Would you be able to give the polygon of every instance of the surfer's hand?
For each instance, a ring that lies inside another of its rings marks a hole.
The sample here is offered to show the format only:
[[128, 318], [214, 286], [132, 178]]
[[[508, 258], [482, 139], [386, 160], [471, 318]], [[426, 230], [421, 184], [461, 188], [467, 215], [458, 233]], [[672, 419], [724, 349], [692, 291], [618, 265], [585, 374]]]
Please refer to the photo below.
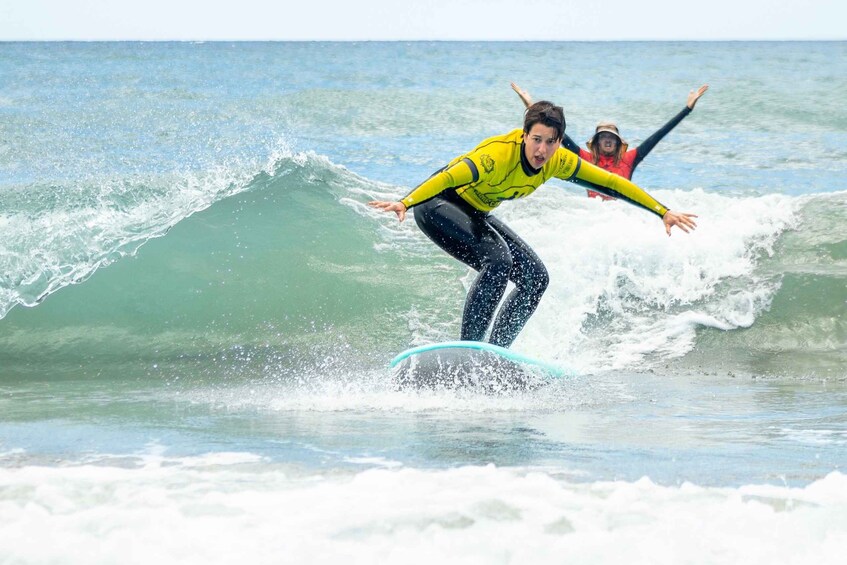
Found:
[[671, 236], [671, 227], [676, 226], [687, 234], [691, 230], [696, 229], [696, 222], [692, 219], [698, 217], [697, 215], [688, 213], [679, 213], [668, 210], [663, 217], [663, 223], [664, 223], [667, 235]]
[[532, 99], [528, 92], [519, 87], [516, 83], [512, 82], [510, 84], [512, 89], [517, 93], [527, 108], [532, 104]]
[[692, 110], [695, 108], [696, 103], [699, 99], [708, 89], [708, 85], [704, 85], [695, 91], [696, 90], [691, 90], [688, 96], [687, 103], [687, 107]]
[[388, 201], [372, 201], [367, 204], [372, 207], [378, 208], [387, 212], [395, 212], [400, 222], [403, 222], [405, 219], [407, 208], [402, 202], [396, 201], [392, 202]]

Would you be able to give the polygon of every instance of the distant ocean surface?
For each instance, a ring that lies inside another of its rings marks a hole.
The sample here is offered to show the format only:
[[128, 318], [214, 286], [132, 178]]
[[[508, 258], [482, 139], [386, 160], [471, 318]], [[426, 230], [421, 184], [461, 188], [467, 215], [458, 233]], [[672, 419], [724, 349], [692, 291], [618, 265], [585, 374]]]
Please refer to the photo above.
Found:
[[[847, 551], [847, 107], [847, 42], [425, 43], [317, 43], [0, 43], [0, 563], [722, 563], [841, 564]], [[581, 375], [502, 395], [475, 390], [399, 390], [386, 363], [407, 346], [458, 338], [462, 303], [473, 274], [435, 247], [413, 224], [367, 208], [367, 200], [397, 198], [485, 137], [521, 127], [523, 107], [508, 82], [564, 106], [570, 136], [582, 145], [600, 119], [614, 119], [634, 147], [683, 108], [689, 89], [711, 85], [697, 107], [641, 164], [632, 179], [671, 208], [699, 214], [697, 232], [667, 237], [656, 218], [627, 204], [589, 199], [581, 188], [558, 180], [496, 212], [538, 251], [550, 271], [551, 286], [513, 349], [572, 367]]]

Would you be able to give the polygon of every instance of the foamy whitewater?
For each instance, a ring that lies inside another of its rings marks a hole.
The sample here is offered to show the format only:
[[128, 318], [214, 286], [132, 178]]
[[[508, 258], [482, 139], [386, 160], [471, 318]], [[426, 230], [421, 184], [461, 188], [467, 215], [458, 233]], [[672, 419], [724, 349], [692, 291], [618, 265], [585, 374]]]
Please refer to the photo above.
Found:
[[[847, 115], [838, 93], [847, 85], [847, 43], [468, 43], [0, 43], [0, 341], [0, 563], [706, 563], [840, 564], [847, 549]], [[409, 346], [457, 338], [463, 301], [474, 274], [440, 251], [414, 225], [366, 207], [369, 200], [399, 198], [437, 169], [484, 138], [521, 126], [522, 106], [508, 82], [565, 106], [569, 135], [582, 144], [600, 119], [614, 119], [634, 146], [682, 109], [689, 90], [707, 82], [711, 88], [694, 110], [641, 164], [632, 178], [665, 205], [700, 215], [696, 232], [668, 237], [655, 217], [627, 204], [590, 199], [576, 186], [553, 180], [527, 199], [502, 205], [496, 213], [533, 246], [550, 271], [551, 285], [513, 349], [571, 368], [578, 374], [523, 391], [399, 389], [387, 363]]]

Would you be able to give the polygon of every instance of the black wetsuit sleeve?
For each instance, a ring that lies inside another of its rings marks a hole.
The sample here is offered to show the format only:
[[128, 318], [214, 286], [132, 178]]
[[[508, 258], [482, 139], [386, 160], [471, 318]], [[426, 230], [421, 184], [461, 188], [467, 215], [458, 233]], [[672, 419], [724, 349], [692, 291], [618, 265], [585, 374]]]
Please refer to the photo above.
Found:
[[562, 145], [567, 150], [579, 155], [580, 151], [579, 147], [567, 134], [563, 134]]
[[692, 110], [687, 106], [669, 121], [661, 128], [641, 143], [636, 150], [636, 156], [633, 165], [633, 171], [638, 164], [646, 157], [659, 141], [680, 123], [684, 118], [690, 114]]

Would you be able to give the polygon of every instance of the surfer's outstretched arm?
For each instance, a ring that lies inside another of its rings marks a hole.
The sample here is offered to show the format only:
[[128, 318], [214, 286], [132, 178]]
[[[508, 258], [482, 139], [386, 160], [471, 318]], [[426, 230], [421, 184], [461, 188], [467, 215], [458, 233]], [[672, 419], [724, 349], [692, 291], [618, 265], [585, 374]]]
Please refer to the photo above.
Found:
[[651, 212], [662, 218], [667, 234], [671, 236], [671, 228], [675, 226], [687, 233], [696, 228], [696, 222], [692, 219], [698, 217], [694, 214], [671, 211], [645, 191], [629, 180], [605, 170], [581, 159], [574, 172], [569, 176], [562, 175], [558, 177], [622, 200]]
[[463, 159], [452, 166], [437, 172], [399, 201], [370, 201], [369, 205], [387, 212], [392, 212], [396, 213], [400, 222], [404, 221], [407, 209], [431, 199], [447, 189], [465, 185], [475, 180], [473, 171], [468, 164], [467, 159]]

